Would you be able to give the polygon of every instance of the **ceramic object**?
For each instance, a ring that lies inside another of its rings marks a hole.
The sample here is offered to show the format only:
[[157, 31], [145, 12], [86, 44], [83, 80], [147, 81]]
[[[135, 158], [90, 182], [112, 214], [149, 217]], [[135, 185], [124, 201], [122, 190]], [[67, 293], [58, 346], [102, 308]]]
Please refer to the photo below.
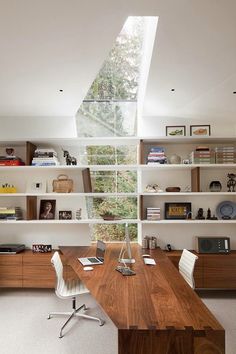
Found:
[[220, 182], [218, 181], [212, 181], [209, 186], [210, 191], [213, 192], [220, 192], [222, 188], [222, 186]]
[[181, 162], [181, 157], [176, 154], [174, 154], [170, 156], [169, 159], [169, 163], [172, 164], [180, 164]]

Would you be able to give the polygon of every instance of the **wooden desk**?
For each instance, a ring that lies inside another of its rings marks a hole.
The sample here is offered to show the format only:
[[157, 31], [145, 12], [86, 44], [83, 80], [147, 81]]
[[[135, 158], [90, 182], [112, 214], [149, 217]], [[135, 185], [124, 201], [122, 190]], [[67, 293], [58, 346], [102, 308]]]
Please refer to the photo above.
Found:
[[163, 251], [159, 249], [150, 252], [151, 256], [157, 261], [157, 266], [145, 266], [141, 255], [143, 251], [139, 245], [132, 243], [132, 255], [137, 261], [132, 267], [136, 273], [136, 276], [125, 277], [115, 270], [121, 244], [108, 244], [106, 252], [104, 265], [94, 266], [94, 270], [90, 272], [84, 271], [82, 266], [77, 259], [78, 257], [95, 255], [95, 246], [89, 247], [59, 247], [67, 261], [87, 287], [91, 293], [118, 328], [118, 354], [225, 354], [225, 333], [222, 327], [192, 289], [187, 284]]

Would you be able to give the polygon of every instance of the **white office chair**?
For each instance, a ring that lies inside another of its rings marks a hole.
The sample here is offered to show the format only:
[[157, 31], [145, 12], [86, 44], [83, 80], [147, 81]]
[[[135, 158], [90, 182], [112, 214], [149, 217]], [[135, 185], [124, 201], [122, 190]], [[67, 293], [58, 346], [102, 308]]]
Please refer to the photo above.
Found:
[[51, 260], [51, 264], [52, 263], [56, 272], [57, 282], [55, 292], [58, 297], [62, 299], [72, 299], [72, 304], [73, 312], [56, 312], [48, 314], [48, 319], [55, 315], [69, 315], [69, 318], [61, 328], [59, 338], [63, 338], [63, 330], [69, 322], [74, 316], [81, 317], [89, 319], [98, 321], [100, 326], [101, 326], [106, 322], [96, 317], [89, 316], [85, 314], [77, 313], [81, 310], [86, 310], [88, 309], [85, 304], [76, 309], [76, 296], [85, 293], [89, 293], [89, 291], [79, 279], [75, 279], [67, 281], [64, 280], [63, 275], [63, 265], [60, 257], [58, 252], [55, 252]]
[[179, 271], [185, 280], [190, 286], [193, 290], [195, 287], [195, 286], [193, 274], [196, 260], [198, 259], [198, 257], [189, 251], [185, 249], [184, 249], [181, 256], [179, 263]]

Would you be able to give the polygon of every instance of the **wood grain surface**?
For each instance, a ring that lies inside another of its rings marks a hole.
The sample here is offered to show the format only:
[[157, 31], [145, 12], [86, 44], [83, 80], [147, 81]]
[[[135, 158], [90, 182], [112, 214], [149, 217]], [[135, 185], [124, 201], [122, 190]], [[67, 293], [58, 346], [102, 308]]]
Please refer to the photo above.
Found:
[[111, 319], [118, 329], [119, 354], [145, 354], [170, 353], [168, 354], [182, 353], [186, 354], [195, 353], [201, 347], [201, 353], [225, 353], [224, 344], [224, 330], [195, 292], [187, 284], [164, 252], [159, 249], [147, 252], [156, 260], [156, 266], [145, 266], [141, 254], [145, 251], [138, 245], [132, 243], [132, 255], [136, 261], [132, 268], [136, 272], [135, 276], [123, 276], [115, 270], [121, 244], [108, 244], [104, 264], [95, 266], [93, 271], [85, 272], [77, 257], [94, 256], [96, 252], [95, 247], [59, 247], [64, 255], [68, 264], [70, 265]]

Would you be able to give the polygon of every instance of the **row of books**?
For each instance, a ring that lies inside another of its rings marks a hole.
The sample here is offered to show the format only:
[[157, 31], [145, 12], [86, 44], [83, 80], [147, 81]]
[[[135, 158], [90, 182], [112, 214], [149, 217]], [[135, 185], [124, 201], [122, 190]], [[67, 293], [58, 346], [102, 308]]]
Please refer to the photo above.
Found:
[[25, 164], [22, 160], [22, 159], [16, 156], [0, 156], [0, 166], [18, 166], [25, 165]]
[[60, 165], [60, 163], [57, 157], [57, 154], [55, 150], [51, 148], [40, 148], [35, 150], [34, 155], [32, 162], [32, 165], [35, 166], [55, 166]]
[[167, 162], [167, 157], [165, 155], [165, 151], [163, 147], [152, 147], [149, 152], [147, 158], [147, 164], [166, 164]]
[[160, 220], [160, 208], [156, 207], [148, 207], [147, 210], [147, 220]]
[[22, 218], [22, 211], [20, 207], [1, 207], [0, 210], [0, 220], [21, 220]]
[[219, 164], [236, 163], [236, 148], [234, 147], [217, 147], [213, 149], [211, 149], [207, 147], [198, 147], [194, 151], [190, 153], [189, 157], [190, 163], [195, 164], [215, 164], [215, 163]]

